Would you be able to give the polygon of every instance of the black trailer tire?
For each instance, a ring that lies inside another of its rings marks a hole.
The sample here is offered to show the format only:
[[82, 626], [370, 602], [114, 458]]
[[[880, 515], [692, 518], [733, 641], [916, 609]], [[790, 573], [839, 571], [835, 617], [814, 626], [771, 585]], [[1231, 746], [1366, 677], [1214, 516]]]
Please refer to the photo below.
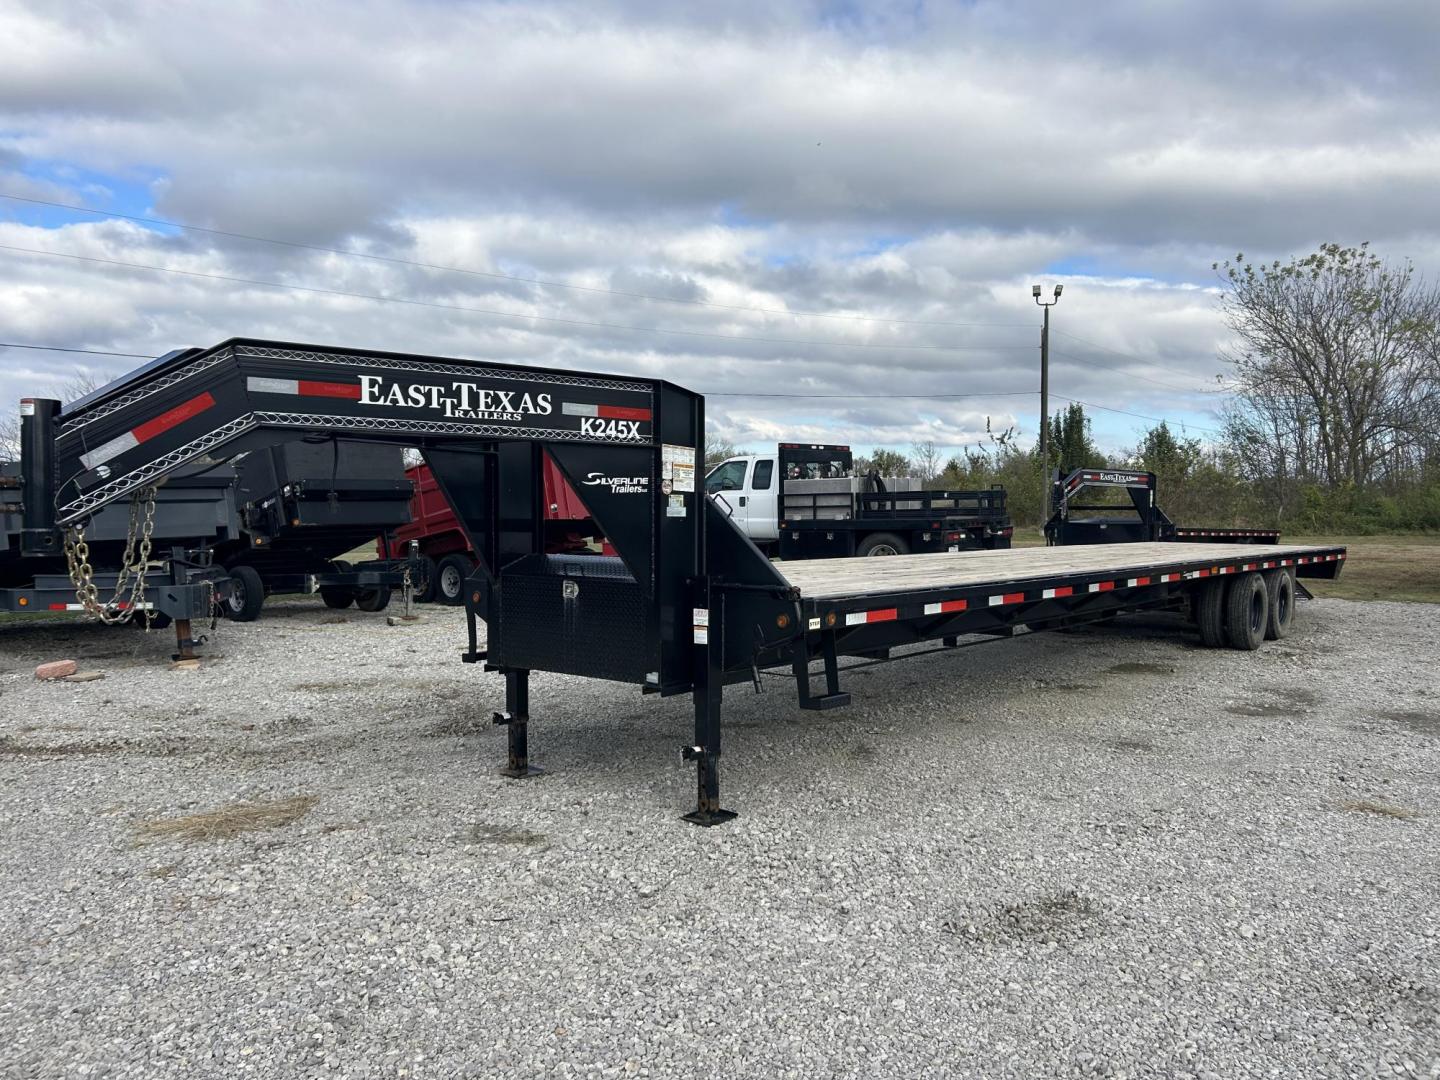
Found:
[[881, 532], [868, 535], [860, 542], [856, 552], [857, 556], [879, 556], [902, 555], [910, 553], [910, 547], [904, 539], [894, 534]]
[[428, 556], [420, 555], [418, 570], [412, 572], [412, 585], [416, 602], [421, 603], [431, 603], [435, 602], [438, 587], [438, 564], [434, 559]]
[[1244, 651], [1253, 651], [1259, 648], [1265, 639], [1269, 616], [1269, 597], [1267, 585], [1260, 573], [1249, 572], [1231, 580], [1226, 595], [1226, 607], [1225, 628], [1227, 641], [1232, 648]]
[[355, 591], [349, 587], [341, 586], [323, 586], [318, 589], [326, 608], [337, 609], [346, 609], [355, 601]]
[[1222, 579], [1214, 579], [1206, 582], [1192, 599], [1192, 607], [1203, 644], [1208, 647], [1219, 648], [1226, 643], [1224, 628], [1226, 581]]
[[255, 621], [258, 617], [265, 598], [265, 586], [259, 574], [252, 566], [238, 565], [230, 569], [231, 580], [229, 594], [223, 605], [224, 614], [232, 621], [243, 622]]
[[[148, 623], [149, 629], [158, 630], [168, 628], [172, 622], [172, 618], [163, 612], [150, 608]], [[130, 624], [142, 629], [147, 626], [146, 611], [137, 611], [130, 620]]]
[[1282, 569], [1266, 573], [1269, 603], [1269, 612], [1265, 635], [1268, 640], [1277, 640], [1285, 638], [1289, 633], [1293, 624], [1295, 601], [1295, 580], [1288, 570]]
[[384, 610], [390, 602], [392, 593], [391, 586], [381, 586], [361, 588], [355, 591], [355, 603], [360, 610], [368, 612], [378, 612]]
[[473, 570], [473, 564], [467, 555], [456, 553], [441, 558], [437, 568], [435, 598], [438, 603], [449, 606], [458, 606], [464, 602], [466, 580]]

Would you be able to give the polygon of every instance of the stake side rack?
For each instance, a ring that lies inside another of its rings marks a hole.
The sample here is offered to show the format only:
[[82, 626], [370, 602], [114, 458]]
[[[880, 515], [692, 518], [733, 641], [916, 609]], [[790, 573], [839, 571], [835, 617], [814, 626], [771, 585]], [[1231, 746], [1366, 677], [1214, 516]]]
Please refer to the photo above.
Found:
[[[506, 705], [493, 716], [508, 732], [507, 776], [529, 776], [529, 675], [536, 670], [625, 682], [659, 695], [692, 695], [695, 736], [682, 755], [696, 765], [697, 800], [687, 820], [710, 826], [735, 816], [720, 805], [722, 691], [728, 683], [758, 681], [761, 670], [793, 674], [801, 707], [820, 710], [849, 703], [839, 683], [841, 657], [885, 658], [892, 649], [933, 641], [950, 648], [965, 634], [1005, 635], [1073, 626], [1127, 611], [1196, 607], [1208, 641], [1223, 630], [1238, 647], [1254, 648], [1265, 634], [1267, 608], [1258, 600], [1224, 625], [1215, 621], [1216, 604], [1244, 580], [1244, 599], [1300, 577], [1335, 577], [1344, 561], [1344, 548], [1152, 542], [772, 563], [703, 493], [697, 449], [704, 446], [704, 398], [663, 380], [250, 339], [232, 339], [214, 347], [170, 353], [59, 413], [42, 402], [25, 419], [26, 443], [42, 447], [25, 468], [27, 549], [57, 551], [65, 528], [159, 483], [186, 466], [292, 440], [341, 438], [418, 447], [464, 527], [478, 560], [464, 590], [469, 642], [461, 658], [504, 677]], [[549, 554], [545, 549], [543, 457], [547, 453], [580, 496], [618, 555]], [[819, 663], [823, 689], [813, 687], [811, 666]], [[33, 419], [50, 413], [49, 430]]]

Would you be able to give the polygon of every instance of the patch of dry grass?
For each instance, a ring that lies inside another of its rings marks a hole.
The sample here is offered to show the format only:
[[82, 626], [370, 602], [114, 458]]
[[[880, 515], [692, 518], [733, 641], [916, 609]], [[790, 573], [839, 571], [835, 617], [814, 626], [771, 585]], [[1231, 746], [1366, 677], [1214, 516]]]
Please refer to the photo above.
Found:
[[469, 828], [467, 838], [471, 843], [497, 845], [534, 846], [545, 844], [548, 838], [544, 833], [524, 828], [497, 825], [485, 823], [476, 823]]
[[1316, 596], [1355, 600], [1379, 600], [1440, 603], [1440, 536], [1432, 534], [1406, 534], [1390, 536], [1282, 536], [1282, 543], [1334, 544], [1347, 546], [1347, 559], [1339, 580], [1301, 579]]
[[137, 829], [143, 839], [180, 839], [194, 841], [232, 838], [246, 832], [284, 827], [297, 821], [308, 813], [318, 801], [317, 796], [301, 796], [285, 800], [237, 802], [206, 812], [145, 822]]
[[1411, 820], [1420, 816], [1418, 811], [1407, 808], [1385, 804], [1370, 800], [1356, 800], [1342, 803], [1341, 808], [1346, 811], [1374, 814], [1400, 820]]

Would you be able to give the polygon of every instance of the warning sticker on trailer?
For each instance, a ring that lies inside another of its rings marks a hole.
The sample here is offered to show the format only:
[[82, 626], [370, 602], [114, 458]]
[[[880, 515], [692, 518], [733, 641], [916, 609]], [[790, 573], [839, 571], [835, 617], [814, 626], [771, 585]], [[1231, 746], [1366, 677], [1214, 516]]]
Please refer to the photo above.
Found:
[[698, 645], [708, 643], [709, 610], [701, 608], [694, 608], [692, 614], [694, 643]]
[[684, 496], [679, 494], [673, 494], [669, 496], [666, 513], [668, 517], [683, 517], [687, 516], [687, 510]]
[[672, 444], [662, 444], [661, 473], [662, 480], [671, 480], [671, 490], [678, 493], [695, 492], [695, 467], [696, 457], [695, 448]]

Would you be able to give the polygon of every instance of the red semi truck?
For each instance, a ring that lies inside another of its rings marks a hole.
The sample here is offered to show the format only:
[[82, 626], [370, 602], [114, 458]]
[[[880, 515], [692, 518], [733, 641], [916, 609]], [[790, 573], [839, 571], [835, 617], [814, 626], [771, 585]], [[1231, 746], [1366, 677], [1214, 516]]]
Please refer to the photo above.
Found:
[[[418, 542], [423, 568], [416, 599], [456, 606], [462, 602], [462, 586], [476, 564], [473, 552], [457, 518], [427, 465], [421, 464], [405, 470], [415, 490], [410, 503], [410, 521], [378, 539], [377, 546], [381, 559], [407, 557], [411, 540]], [[584, 504], [547, 453], [544, 458], [544, 482], [546, 506], [546, 549], [551, 552], [588, 552], [615, 555], [613, 548], [604, 540]]]

